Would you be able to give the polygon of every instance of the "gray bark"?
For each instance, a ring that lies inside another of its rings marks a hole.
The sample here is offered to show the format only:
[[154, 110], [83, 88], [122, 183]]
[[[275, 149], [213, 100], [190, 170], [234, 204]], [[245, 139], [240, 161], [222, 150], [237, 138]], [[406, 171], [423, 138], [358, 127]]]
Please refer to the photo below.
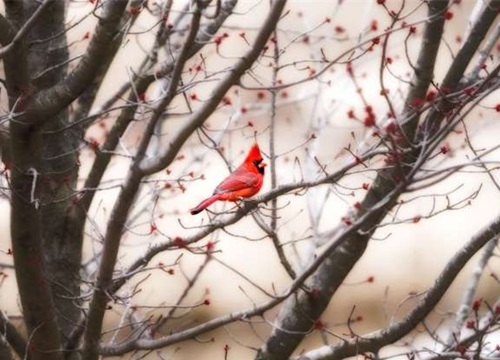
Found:
[[[43, 254], [45, 259], [47, 280], [50, 285], [60, 331], [62, 336], [70, 333], [80, 317], [79, 296], [79, 269], [81, 261], [81, 243], [78, 236], [72, 236], [70, 229], [71, 219], [71, 196], [75, 191], [78, 172], [78, 153], [77, 148], [79, 139], [76, 133], [71, 130], [65, 131], [63, 137], [59, 133], [51, 134], [49, 130], [55, 130], [68, 125], [68, 108], [63, 108], [51, 118], [43, 120], [45, 125], [35, 130], [40, 133], [41, 142], [38, 154], [41, 154], [39, 192], [42, 233]], [[65, 30], [65, 1], [55, 1], [50, 8], [34, 26], [27, 38], [29, 46], [28, 67], [33, 86], [38, 90], [50, 88], [66, 78], [68, 68], [66, 64], [69, 58]], [[31, 15], [39, 5], [32, 1], [25, 1], [27, 16]], [[56, 34], [64, 34], [61, 36], [53, 36]]]

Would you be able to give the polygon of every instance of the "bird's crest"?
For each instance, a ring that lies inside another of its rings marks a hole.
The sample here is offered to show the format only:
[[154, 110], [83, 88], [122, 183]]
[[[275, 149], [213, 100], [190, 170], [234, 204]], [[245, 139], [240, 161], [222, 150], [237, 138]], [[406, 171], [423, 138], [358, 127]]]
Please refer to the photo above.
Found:
[[262, 160], [262, 156], [258, 145], [256, 142], [251, 148], [245, 160], [245, 162], [251, 162], [255, 160]]

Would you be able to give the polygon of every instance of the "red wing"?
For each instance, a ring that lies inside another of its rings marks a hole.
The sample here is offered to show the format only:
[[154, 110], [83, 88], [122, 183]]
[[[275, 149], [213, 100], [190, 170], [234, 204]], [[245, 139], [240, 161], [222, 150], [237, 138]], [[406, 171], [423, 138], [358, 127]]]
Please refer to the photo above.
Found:
[[235, 176], [234, 174], [227, 178], [221, 183], [217, 187], [214, 192], [214, 194], [223, 193], [227, 193], [241, 190], [253, 187], [258, 181], [258, 178], [252, 174]]

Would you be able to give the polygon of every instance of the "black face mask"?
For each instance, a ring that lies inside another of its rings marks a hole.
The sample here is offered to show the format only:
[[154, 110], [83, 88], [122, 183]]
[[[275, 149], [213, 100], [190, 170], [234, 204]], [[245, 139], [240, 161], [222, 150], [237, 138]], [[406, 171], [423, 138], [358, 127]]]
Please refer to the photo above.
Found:
[[262, 166], [258, 166], [262, 163], [263, 159], [259, 159], [261, 160], [255, 160], [252, 162], [255, 166], [260, 174], [264, 174], [265, 169], [266, 168]]

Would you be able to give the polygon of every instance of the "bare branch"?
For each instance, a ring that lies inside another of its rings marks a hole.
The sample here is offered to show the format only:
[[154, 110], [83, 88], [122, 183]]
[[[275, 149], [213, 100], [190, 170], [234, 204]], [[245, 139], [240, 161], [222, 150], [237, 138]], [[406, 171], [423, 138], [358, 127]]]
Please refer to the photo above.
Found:
[[460, 307], [457, 312], [454, 324], [450, 328], [448, 337], [446, 340], [445, 344], [448, 349], [453, 346], [456, 341], [460, 338], [460, 331], [465, 322], [466, 319], [470, 312], [472, 303], [478, 287], [480, 279], [486, 266], [493, 254], [494, 249], [496, 248], [498, 239], [492, 240], [485, 246], [482, 256], [474, 268], [467, 287], [464, 291]]
[[332, 346], [326, 346], [306, 353], [293, 359], [298, 360], [322, 360], [344, 358], [365, 353], [375, 353], [385, 346], [391, 344], [400, 339], [414, 329], [432, 310], [442, 297], [456, 277], [473, 255], [477, 253], [484, 245], [496, 237], [500, 234], [500, 217], [498, 217], [485, 228], [479, 232], [463, 247], [452, 257], [437, 279], [433, 287], [428, 290], [425, 295], [419, 302], [417, 306], [401, 321], [394, 324], [387, 328], [362, 337], [356, 337], [353, 339], [348, 339], [340, 344]]
[[26, 353], [27, 346], [26, 341], [13, 324], [9, 320], [6, 315], [2, 312], [0, 312], [0, 337], [1, 335], [20, 358], [29, 360], [31, 358], [29, 354], [30, 353]]
[[9, 22], [4, 16], [0, 14], [0, 44], [7, 44], [12, 41], [12, 40], [15, 36], [15, 31], [11, 24]]
[[90, 85], [101, 66], [101, 58], [105, 57], [108, 51], [109, 45], [117, 34], [121, 18], [127, 4], [127, 1], [115, 0], [105, 1], [103, 8], [103, 14], [99, 21], [95, 34], [92, 39], [85, 54], [73, 71], [67, 76], [65, 80], [57, 84], [53, 87], [39, 92], [32, 97], [29, 105], [22, 116], [17, 119], [18, 121], [33, 125], [42, 123], [58, 112], [63, 108], [68, 105]]
[[32, 27], [35, 23], [49, 7], [54, 0], [45, 0], [37, 9], [21, 28], [16, 32], [15, 36], [11, 39], [9, 39], [8, 43], [4, 42], [2, 38], [5, 36], [10, 36], [7, 34], [11, 34], [13, 30], [10, 28], [6, 29], [7, 23], [0, 21], [0, 26], [2, 26], [2, 29], [0, 29], [0, 32], [6, 32], [0, 38], [0, 43], [4, 45], [0, 50], [0, 59], [4, 57], [8, 53], [26, 36]]

